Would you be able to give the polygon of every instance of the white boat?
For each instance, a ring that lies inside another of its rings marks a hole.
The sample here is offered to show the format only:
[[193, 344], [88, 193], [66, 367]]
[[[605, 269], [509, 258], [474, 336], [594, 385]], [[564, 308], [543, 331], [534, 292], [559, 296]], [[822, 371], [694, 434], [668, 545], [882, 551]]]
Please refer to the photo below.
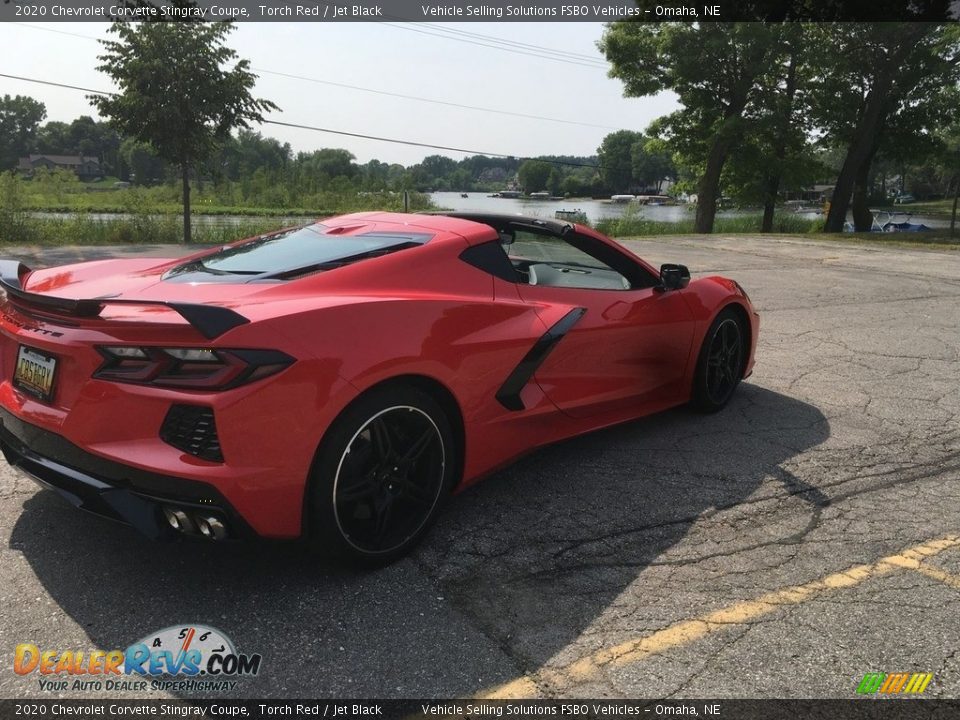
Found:
[[610, 201], [614, 203], [627, 203], [631, 202], [635, 200], [635, 196], [631, 194], [619, 194], [610, 196]]
[[586, 224], [588, 220], [586, 213], [579, 209], [573, 210], [555, 210], [555, 219], [582, 224]]

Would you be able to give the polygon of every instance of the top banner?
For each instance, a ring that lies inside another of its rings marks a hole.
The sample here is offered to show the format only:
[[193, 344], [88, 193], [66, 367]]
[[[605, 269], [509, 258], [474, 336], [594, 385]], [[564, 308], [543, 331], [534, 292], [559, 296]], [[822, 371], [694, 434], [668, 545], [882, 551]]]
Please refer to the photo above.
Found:
[[587, 4], [575, 4], [569, 0], [480, 0], [474, 2], [425, 0], [355, 0], [349, 1], [305, 0], [301, 2], [275, 1], [268, 4], [247, 0], [4, 0], [0, 7], [0, 22], [83, 22], [142, 21], [346, 22], [408, 21], [413, 22], [607, 22], [618, 20], [702, 22], [785, 21], [812, 22], [957, 22], [960, 18], [960, 0], [799, 0], [792, 2], [781, 0], [660, 0], [593, 0]]

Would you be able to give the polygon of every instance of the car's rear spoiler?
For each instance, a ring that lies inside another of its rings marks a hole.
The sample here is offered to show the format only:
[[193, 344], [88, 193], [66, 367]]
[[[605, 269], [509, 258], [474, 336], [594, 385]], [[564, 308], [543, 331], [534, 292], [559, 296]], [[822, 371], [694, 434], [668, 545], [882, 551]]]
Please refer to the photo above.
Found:
[[148, 300], [103, 297], [87, 299], [60, 298], [48, 295], [26, 291], [22, 285], [22, 278], [32, 270], [20, 262], [15, 260], [0, 260], [0, 288], [16, 301], [35, 308], [48, 310], [53, 313], [77, 317], [97, 317], [106, 305], [158, 305], [170, 308], [186, 319], [188, 323], [208, 339], [213, 339], [240, 325], [247, 324], [249, 320], [233, 310], [221, 306], [170, 301]]

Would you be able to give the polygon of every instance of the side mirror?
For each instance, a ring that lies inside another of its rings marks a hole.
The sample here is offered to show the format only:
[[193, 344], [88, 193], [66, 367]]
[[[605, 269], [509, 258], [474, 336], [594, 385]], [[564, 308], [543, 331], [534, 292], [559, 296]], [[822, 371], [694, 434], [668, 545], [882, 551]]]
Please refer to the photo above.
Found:
[[688, 284], [690, 280], [690, 272], [686, 266], [677, 264], [663, 264], [660, 268], [660, 284], [659, 289], [662, 291], [684, 289]]

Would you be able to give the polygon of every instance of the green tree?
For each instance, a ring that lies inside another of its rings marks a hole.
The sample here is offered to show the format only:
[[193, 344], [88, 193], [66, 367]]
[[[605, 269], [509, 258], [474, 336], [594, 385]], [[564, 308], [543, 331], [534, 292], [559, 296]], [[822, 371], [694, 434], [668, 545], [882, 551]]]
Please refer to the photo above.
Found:
[[633, 148], [635, 144], [645, 142], [646, 138], [640, 133], [627, 130], [620, 130], [609, 134], [604, 138], [598, 150], [600, 178], [608, 190], [613, 193], [618, 193], [630, 190], [634, 185], [633, 162]]
[[300, 153], [297, 160], [303, 173], [313, 181], [318, 189], [322, 188], [332, 180], [339, 177], [352, 178], [358, 175], [360, 170], [356, 164], [354, 155], [347, 150], [336, 148], [325, 148], [308, 153]]
[[518, 170], [518, 179], [521, 186], [525, 192], [529, 193], [542, 191], [546, 189], [548, 184], [552, 168], [551, 164], [542, 160], [534, 159], [523, 161]]
[[70, 154], [71, 139], [70, 134], [70, 124], [57, 121], [50, 121], [39, 127], [36, 136], [35, 150], [39, 153], [54, 154]]
[[287, 168], [292, 159], [291, 146], [287, 143], [281, 143], [273, 138], [265, 138], [258, 132], [242, 129], [237, 134], [224, 144], [217, 160], [217, 172], [233, 180], [237, 180], [251, 175], [257, 170], [262, 168], [272, 173], [278, 173]]
[[119, 151], [120, 163], [126, 170], [125, 177], [138, 185], [150, 185], [162, 180], [167, 174], [167, 166], [165, 161], [154, 153], [150, 145], [139, 141], [133, 138], [126, 138], [122, 143]]
[[641, 139], [634, 143], [631, 149], [631, 168], [633, 178], [637, 183], [645, 188], [655, 188], [657, 192], [662, 192], [663, 180], [676, 178], [676, 169], [669, 152], [662, 141], [641, 136]]
[[30, 153], [35, 146], [39, 124], [46, 116], [46, 110], [44, 105], [30, 97], [4, 95], [0, 102], [0, 171], [15, 168], [20, 158]]
[[[941, 130], [941, 134], [944, 150], [938, 163], [945, 179], [948, 192], [952, 192], [952, 204], [950, 230], [950, 234], [953, 238], [956, 233], [958, 205], [960, 201], [960, 118], [954, 116], [953, 121]], [[960, 89], [954, 87], [948, 95], [952, 100], [960, 105]]]
[[898, 143], [920, 141], [957, 110], [944, 102], [943, 89], [956, 85], [960, 71], [960, 31], [957, 27], [919, 23], [843, 23], [812, 26], [809, 33], [810, 40], [818, 49], [811, 103], [815, 121], [833, 141], [846, 147], [844, 159], [837, 178], [825, 227], [828, 232], [842, 232], [848, 209], [852, 208], [856, 230], [868, 230], [873, 222], [867, 203], [869, 179], [872, 163], [885, 144], [891, 148], [890, 138], [897, 136]]
[[245, 59], [237, 60], [237, 54], [223, 43], [233, 28], [232, 23], [149, 23], [131, 24], [116, 22], [110, 29], [119, 39], [102, 41], [107, 51], [99, 58], [103, 63], [97, 68], [109, 75], [120, 88], [119, 94], [112, 96], [90, 96], [91, 103], [123, 134], [149, 143], [157, 154], [180, 169], [184, 215], [184, 242], [190, 242], [190, 174], [192, 169], [209, 160], [234, 128], [249, 128], [249, 123], [262, 121], [262, 112], [278, 109], [271, 101], [254, 98], [251, 93], [256, 79]]
[[774, 23], [672, 23], [619, 21], [609, 25], [599, 45], [611, 64], [610, 75], [623, 81], [625, 96], [642, 97], [669, 90], [677, 94], [683, 108], [659, 120], [655, 128], [685, 160], [685, 166], [696, 174], [698, 202], [695, 224], [696, 232], [712, 232], [723, 169], [730, 154], [746, 135], [748, 125], [746, 119], [763, 100], [769, 68], [777, 66], [776, 58], [782, 51], [780, 36], [782, 25]]

